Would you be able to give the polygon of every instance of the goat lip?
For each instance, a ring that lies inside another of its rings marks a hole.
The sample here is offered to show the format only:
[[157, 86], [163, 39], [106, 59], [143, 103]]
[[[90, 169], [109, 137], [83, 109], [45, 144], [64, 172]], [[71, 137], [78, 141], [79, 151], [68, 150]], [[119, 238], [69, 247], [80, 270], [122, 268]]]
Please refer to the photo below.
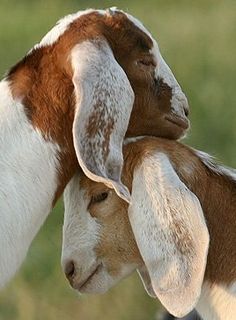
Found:
[[76, 290], [81, 291], [86, 285], [93, 277], [96, 274], [101, 270], [102, 266], [101, 262], [90, 274], [86, 279], [82, 281], [77, 284], [74, 284], [73, 286]]
[[175, 114], [168, 114], [170, 115], [166, 115], [165, 118], [166, 120], [179, 127], [182, 129], [187, 130], [189, 127], [189, 121], [186, 117], [182, 117]]

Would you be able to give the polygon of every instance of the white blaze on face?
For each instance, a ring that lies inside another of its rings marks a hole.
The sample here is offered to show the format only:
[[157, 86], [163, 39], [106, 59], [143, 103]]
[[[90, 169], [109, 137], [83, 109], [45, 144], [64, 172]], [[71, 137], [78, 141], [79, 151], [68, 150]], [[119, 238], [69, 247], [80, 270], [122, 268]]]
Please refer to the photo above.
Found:
[[75, 261], [79, 260], [79, 264], [78, 277], [80, 277], [85, 270], [93, 267], [96, 263], [96, 257], [94, 249], [98, 242], [100, 226], [96, 221], [96, 219], [92, 218], [87, 209], [89, 202], [84, 190], [79, 190], [79, 176], [75, 176], [68, 185], [64, 192], [65, 212], [63, 230], [62, 262], [64, 269], [67, 261]]
[[160, 52], [158, 45], [154, 39], [152, 39], [154, 44], [153, 48], [151, 51], [151, 55], [152, 53], [154, 57], [156, 57], [157, 62], [157, 66], [155, 71], [156, 79], [160, 79], [172, 89], [172, 93], [171, 106], [172, 112], [180, 116], [180, 117], [185, 116], [184, 113], [184, 108], [188, 106], [188, 102], [187, 99], [180, 86], [171, 70], [163, 58]]

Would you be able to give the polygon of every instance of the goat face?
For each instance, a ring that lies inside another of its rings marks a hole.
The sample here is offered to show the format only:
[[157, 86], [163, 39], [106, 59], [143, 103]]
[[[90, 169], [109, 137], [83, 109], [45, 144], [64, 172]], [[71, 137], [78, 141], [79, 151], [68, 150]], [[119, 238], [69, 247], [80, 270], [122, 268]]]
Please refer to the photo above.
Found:
[[150, 135], [176, 139], [180, 138], [186, 131], [189, 125], [187, 117], [188, 113], [188, 104], [185, 96], [171, 71], [162, 57], [157, 43], [151, 35], [141, 23], [133, 17], [120, 11], [115, 11], [104, 20], [103, 33], [108, 41], [112, 49], [116, 59], [125, 71], [133, 89], [135, 94], [135, 99], [127, 132], [127, 136]]
[[82, 174], [75, 176], [66, 188], [64, 195], [66, 206], [65, 218], [63, 229], [63, 240], [62, 263], [64, 271], [72, 287], [83, 293], [103, 293], [142, 264], [142, 260], [133, 236], [127, 213], [127, 203], [119, 198], [113, 190], [108, 188], [103, 183], [94, 183]]
[[113, 188], [124, 199], [129, 200], [129, 192], [121, 182], [120, 177], [123, 163], [122, 146], [124, 136], [143, 135], [152, 135], [166, 137], [174, 139], [180, 138], [186, 131], [189, 125], [187, 117], [188, 109], [187, 101], [185, 96], [170, 70], [162, 58], [156, 42], [140, 22], [128, 14], [114, 9], [106, 11], [94, 10], [89, 10], [65, 17], [29, 52], [27, 56], [10, 71], [8, 77], [10, 81], [14, 98], [22, 100], [28, 117], [34, 127], [40, 130], [46, 139], [50, 138], [59, 146], [61, 151], [58, 157], [61, 159], [60, 178], [60, 186], [57, 193], [58, 197], [76, 168], [78, 161], [85, 174], [93, 180], [104, 183]]
[[205, 269], [209, 238], [208, 232], [200, 203], [198, 199], [179, 178], [168, 156], [168, 152], [172, 153], [179, 147], [168, 142], [165, 149], [165, 139], [143, 139], [127, 144], [124, 149], [125, 161], [123, 175], [123, 179], [132, 191], [130, 206], [104, 185], [93, 182], [83, 175], [73, 178], [65, 191], [65, 220], [63, 234], [63, 247], [62, 262], [64, 270], [73, 287], [83, 292], [92, 293], [104, 292], [129, 273], [137, 269], [149, 294], [158, 297], [168, 311], [178, 317], [184, 316], [194, 308], [199, 298]]

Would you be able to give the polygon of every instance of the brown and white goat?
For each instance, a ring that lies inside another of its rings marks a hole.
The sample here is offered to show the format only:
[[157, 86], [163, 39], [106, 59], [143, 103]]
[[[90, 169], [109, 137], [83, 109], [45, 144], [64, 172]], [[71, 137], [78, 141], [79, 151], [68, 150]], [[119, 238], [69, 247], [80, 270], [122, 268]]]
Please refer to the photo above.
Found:
[[188, 107], [186, 98], [170, 70], [161, 56], [156, 42], [140, 22], [130, 15], [114, 9], [106, 10], [86, 10], [65, 17], [17, 64], [10, 70], [8, 74], [0, 83], [0, 288], [4, 285], [8, 279], [12, 277], [24, 258], [32, 240], [69, 180], [80, 166], [91, 179], [104, 182], [115, 189], [120, 196], [128, 200], [129, 192], [121, 182], [120, 177], [123, 161], [122, 146], [124, 135], [130, 136], [140, 134], [164, 136], [176, 139], [182, 136], [189, 125], [187, 117]]
[[62, 265], [71, 285], [82, 293], [99, 293], [104, 292], [133, 271], [138, 271], [149, 294], [159, 299], [169, 312], [178, 317], [184, 316], [195, 307], [199, 312], [204, 320], [234, 320], [236, 313], [236, 177], [235, 173], [213, 163], [210, 157], [177, 142], [158, 138], [146, 137], [126, 144], [124, 148], [124, 158], [123, 181], [128, 187], [131, 193], [131, 205], [118, 197], [113, 190], [101, 183], [93, 182], [81, 173], [74, 177], [68, 185], [65, 192], [65, 217], [63, 235]]

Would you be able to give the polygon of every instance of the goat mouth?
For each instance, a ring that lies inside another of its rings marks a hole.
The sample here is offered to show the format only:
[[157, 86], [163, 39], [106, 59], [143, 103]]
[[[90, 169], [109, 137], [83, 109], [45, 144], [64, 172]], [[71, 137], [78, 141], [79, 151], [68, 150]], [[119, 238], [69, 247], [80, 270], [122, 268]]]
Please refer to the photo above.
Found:
[[170, 114], [165, 116], [165, 119], [175, 125], [184, 130], [187, 130], [189, 127], [189, 121], [186, 117], [182, 117], [175, 114]]
[[80, 292], [80, 291], [84, 290], [82, 289], [86, 287], [86, 286], [92, 279], [97, 273], [99, 273], [102, 268], [102, 264], [100, 263], [90, 274], [86, 279], [82, 281], [77, 284], [76, 283], [73, 287]]

